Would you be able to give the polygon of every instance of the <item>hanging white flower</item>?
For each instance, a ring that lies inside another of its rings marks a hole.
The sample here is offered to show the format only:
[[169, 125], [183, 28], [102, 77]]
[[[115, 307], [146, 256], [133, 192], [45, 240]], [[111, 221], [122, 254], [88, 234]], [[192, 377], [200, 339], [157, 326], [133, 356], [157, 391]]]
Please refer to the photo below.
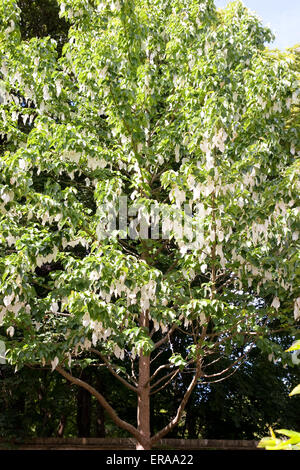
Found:
[[50, 310], [53, 313], [57, 313], [59, 309], [59, 306], [57, 302], [53, 302], [51, 305]]
[[10, 246], [16, 242], [16, 238], [11, 235], [10, 234], [7, 238], [6, 236], [6, 240], [8, 244], [8, 246]]
[[11, 195], [9, 193], [5, 192], [1, 194], [1, 197], [4, 202], [4, 204], [7, 204], [10, 200], [11, 202]]
[[94, 331], [92, 334], [92, 342], [93, 346], [96, 346], [98, 341], [98, 336], [96, 332]]
[[6, 362], [5, 356], [6, 352], [6, 347], [4, 341], [0, 341], [0, 364], [5, 364]]
[[60, 80], [57, 80], [55, 83], [56, 87], [56, 91], [57, 97], [59, 97], [61, 93], [62, 89], [62, 84]]
[[300, 319], [300, 297], [299, 297], [295, 300], [294, 305], [294, 318], [296, 321]]
[[82, 323], [84, 327], [86, 327], [90, 324], [91, 318], [90, 320], [90, 316], [88, 312], [85, 312], [85, 313], [82, 319]]
[[277, 310], [279, 309], [280, 305], [280, 301], [278, 297], [274, 297], [273, 301], [272, 302], [271, 307], [273, 307]]
[[176, 144], [175, 149], [175, 161], [178, 162], [179, 162], [180, 154], [180, 145], [178, 144]]
[[215, 189], [215, 185], [211, 180], [207, 185], [206, 184], [204, 188], [203, 189], [203, 193], [205, 197], [209, 196]]
[[14, 335], [15, 330], [13, 326], [10, 326], [6, 331], [7, 335], [9, 335], [11, 337], [15, 336]]
[[57, 358], [56, 356], [52, 362], [51, 360], [52, 370], [53, 372], [56, 368], [59, 362], [58, 356]]
[[49, 89], [47, 85], [46, 84], [43, 88], [43, 97], [45, 101], [50, 100], [50, 98], [51, 98], [49, 93]]
[[185, 201], [186, 199], [186, 195], [184, 190], [181, 190], [176, 186], [174, 190], [174, 195], [176, 202], [176, 204], [179, 208], [181, 204], [181, 203]]
[[24, 305], [25, 305], [24, 302], [16, 302], [14, 305], [10, 306], [10, 311], [12, 311], [15, 315], [16, 316]]
[[10, 25], [7, 29], [6, 27], [5, 34], [8, 35], [12, 32], [14, 31], [15, 27], [15, 22], [12, 20], [10, 20]]
[[208, 141], [206, 140], [205, 140], [200, 144], [200, 148], [205, 154], [210, 153], [210, 145]]
[[9, 306], [11, 305], [12, 301], [14, 298], [15, 294], [13, 293], [10, 295], [5, 296], [3, 300], [4, 306], [8, 307]]
[[122, 349], [116, 344], [114, 347], [114, 353], [117, 358], [120, 358], [122, 355]]
[[271, 362], [273, 362], [274, 358], [274, 353], [272, 353], [268, 355], [268, 360]]
[[216, 238], [216, 234], [214, 230], [211, 230], [210, 235], [210, 237], [209, 237], [212, 243], [213, 242], [214, 242]]

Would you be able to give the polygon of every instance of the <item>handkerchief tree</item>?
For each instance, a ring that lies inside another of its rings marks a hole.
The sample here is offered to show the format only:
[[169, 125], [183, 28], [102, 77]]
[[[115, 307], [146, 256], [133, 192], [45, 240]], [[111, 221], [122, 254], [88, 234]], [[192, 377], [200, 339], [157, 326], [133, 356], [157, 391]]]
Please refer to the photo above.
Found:
[[[138, 449], [148, 449], [177, 425], [196, 383], [222, 380], [235, 371], [255, 344], [278, 357], [281, 353], [268, 339], [269, 332], [291, 327], [299, 316], [299, 271], [297, 217], [299, 165], [297, 143], [300, 131], [291, 119], [299, 94], [293, 55], [263, 49], [273, 36], [239, 1], [218, 12], [212, 0], [59, 0], [60, 13], [70, 24], [69, 39], [58, 59], [55, 41], [49, 38], [21, 40], [18, 26], [20, 13], [14, 0], [2, 0], [0, 8], [0, 92], [1, 96], [0, 249], [0, 317], [2, 337], [6, 343], [8, 360], [18, 368], [28, 364], [49, 367], [95, 396], [115, 423], [136, 438]], [[106, 368], [137, 397], [137, 423], [124, 422], [101, 393], [74, 374], [74, 366], [91, 364]], [[153, 394], [189, 373], [190, 380], [173, 419], [163, 429], [150, 436], [150, 400]], [[240, 345], [244, 351], [226, 370], [210, 373], [210, 365], [222, 356], [231, 357], [231, 351]], [[130, 217], [117, 217], [125, 206]], [[111, 220], [116, 215], [116, 225], [108, 223], [107, 209]]]

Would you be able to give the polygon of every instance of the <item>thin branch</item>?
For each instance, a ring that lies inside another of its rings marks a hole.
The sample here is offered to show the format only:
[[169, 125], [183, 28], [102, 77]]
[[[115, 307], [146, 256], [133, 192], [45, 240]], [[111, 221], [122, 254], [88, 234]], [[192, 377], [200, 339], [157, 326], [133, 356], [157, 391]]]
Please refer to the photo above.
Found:
[[222, 359], [224, 359], [224, 356], [222, 356], [218, 358], [204, 365], [203, 364], [203, 369], [205, 369], [213, 364], [218, 362]]
[[180, 370], [179, 368], [177, 369], [176, 370], [169, 373], [158, 380], [150, 387], [151, 389], [154, 388], [158, 385], [163, 381], [168, 379], [171, 376], [175, 374], [176, 371], [176, 373]]
[[[162, 252], [164, 248], [166, 248], [169, 242], [169, 240], [166, 240], [164, 243], [163, 241], [161, 245], [154, 254], [154, 257], [156, 257]], [[155, 261], [154, 259], [153, 264]]]
[[150, 185], [163, 174], [166, 170], [164, 169], [159, 172], [157, 173], [154, 173], [150, 182]]
[[161, 370], [165, 368], [169, 368], [173, 366], [174, 365], [169, 363], [167, 364], [166, 364], [159, 366], [147, 382], [147, 384], [152, 381]]
[[174, 418], [170, 421], [168, 425], [167, 425], [153, 436], [151, 439], [151, 444], [153, 445], [155, 443], [171, 431], [178, 423], [181, 417], [189, 398], [197, 383], [200, 376], [200, 363], [198, 362], [197, 366], [197, 370], [194, 376], [191, 381], [189, 386], [177, 410], [177, 412]]
[[29, 281], [29, 283], [31, 282], [37, 286], [41, 288], [43, 288], [49, 291], [51, 291], [54, 289], [50, 287], [45, 285], [40, 284], [34, 280], [32, 279], [33, 280]]
[[242, 362], [231, 372], [225, 377], [223, 377], [219, 379], [212, 381], [207, 381], [201, 382], [204, 384], [212, 384], [221, 382], [227, 379], [233, 375], [238, 371], [242, 364]]
[[178, 369], [171, 374], [173, 374], [170, 378], [166, 383], [156, 390], [152, 391], [150, 394], [150, 396], [155, 394], [162, 390], [166, 387], [168, 386], [168, 385], [174, 378], [179, 372], [179, 369]]
[[173, 324], [173, 325], [166, 335], [160, 340], [156, 343], [154, 345], [154, 350], [161, 346], [163, 344], [170, 339], [171, 334], [174, 332], [177, 327], [177, 325]]
[[160, 350], [156, 355], [156, 356], [151, 359], [150, 364], [154, 362], [164, 351], [165, 350]]
[[136, 393], [138, 393], [138, 389], [134, 386], [132, 385], [119, 375], [113, 368], [107, 359], [97, 350], [93, 348], [91, 348], [90, 351], [94, 353], [100, 357], [104, 362], [106, 365], [108, 369], [112, 374], [115, 377], [123, 384], [128, 388]]
[[138, 257], [137, 253], [136, 253], [130, 249], [128, 248], [128, 244], [122, 240], [120, 239], [118, 239], [118, 242], [123, 249], [128, 253], [137, 258]]
[[173, 268], [175, 268], [179, 261], [179, 259], [176, 259], [170, 266], [164, 274], [163, 277], [164, 278], [171, 272]]
[[235, 278], [231, 278], [229, 279], [218, 287], [216, 290], [216, 292], [218, 292], [222, 289], [226, 288], [227, 287], [233, 282], [234, 282]]
[[216, 377], [224, 374], [234, 367], [237, 364], [242, 362], [249, 354], [249, 353], [253, 348], [255, 344], [254, 342], [250, 347], [249, 351], [248, 351], [239, 358], [229, 366], [225, 369], [224, 369], [220, 372], [213, 374], [208, 375], [204, 374], [203, 375], [204, 378]]

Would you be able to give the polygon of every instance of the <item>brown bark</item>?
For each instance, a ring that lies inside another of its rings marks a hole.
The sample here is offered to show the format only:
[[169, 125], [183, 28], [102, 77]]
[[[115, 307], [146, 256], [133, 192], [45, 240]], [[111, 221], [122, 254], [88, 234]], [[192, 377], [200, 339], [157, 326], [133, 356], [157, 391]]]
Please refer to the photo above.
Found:
[[[105, 415], [103, 406], [97, 400], [96, 415], [96, 437], [100, 438], [104, 438], [106, 433], [105, 426]], [[105, 390], [104, 389], [103, 378], [98, 374], [96, 377], [96, 386], [98, 391], [102, 394], [103, 394]]]
[[[137, 441], [136, 450], [150, 450], [155, 443], [167, 434], [178, 424], [189, 398], [198, 381], [201, 374], [201, 368], [199, 358], [196, 367], [196, 371], [184, 396], [177, 410], [176, 416], [171, 420], [169, 424], [162, 429], [151, 438], [150, 423], [150, 377], [150, 355], [146, 355], [140, 350], [139, 362], [138, 393], [137, 420], [137, 428], [133, 426], [129, 423], [120, 419], [115, 410], [111, 407], [102, 394], [93, 387], [84, 381], [73, 376], [58, 365], [55, 369], [68, 380], [84, 389], [94, 396], [95, 396], [101, 406], [119, 427], [129, 432]], [[147, 311], [140, 314], [140, 326], [149, 330], [149, 316]]]
[[[77, 394], [77, 427], [78, 437], [90, 437], [91, 417], [91, 394], [85, 388], [79, 387]], [[88, 371], [83, 369], [81, 376], [82, 380], [87, 381], [89, 377]]]
[[63, 415], [60, 420], [59, 425], [57, 431], [57, 435], [59, 438], [63, 438], [64, 437], [64, 433], [66, 422], [66, 417], [67, 416]]
[[105, 416], [103, 407], [101, 406], [99, 402], [97, 402], [96, 417], [96, 437], [101, 438], [105, 438], [106, 433], [105, 426]]
[[[151, 450], [150, 422], [150, 355], [146, 356], [141, 350], [139, 360], [138, 394], [137, 422], [139, 431], [141, 438], [137, 444], [137, 450]], [[149, 329], [149, 319], [148, 312], [142, 312], [140, 316], [140, 326]]]

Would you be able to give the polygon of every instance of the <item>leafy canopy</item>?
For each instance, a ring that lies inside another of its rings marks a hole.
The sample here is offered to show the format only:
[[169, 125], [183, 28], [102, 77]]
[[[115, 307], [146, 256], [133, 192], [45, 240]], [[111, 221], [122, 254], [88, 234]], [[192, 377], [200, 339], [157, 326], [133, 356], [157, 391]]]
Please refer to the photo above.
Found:
[[[172, 370], [190, 369], [192, 363], [215, 352], [229, 355], [233, 344], [251, 344], [258, 339], [261, 347], [273, 352], [272, 344], [263, 339], [274, 322], [288, 329], [299, 316], [299, 205], [298, 201], [299, 179], [299, 128], [289, 121], [299, 97], [294, 55], [264, 50], [264, 44], [272, 38], [271, 32], [239, 2], [231, 3], [225, 11], [217, 12], [211, 0], [59, 1], [61, 16], [70, 22], [69, 39], [59, 59], [55, 41], [49, 37], [22, 40], [18, 25], [20, 12], [13, 0], [2, 0], [0, 7], [0, 75], [2, 153], [0, 161], [0, 274], [0, 321], [8, 346], [7, 358], [20, 367], [25, 363], [70, 364], [87, 359], [93, 347], [113, 361], [150, 353], [161, 338], [179, 328], [190, 336], [186, 357], [171, 352]], [[128, 209], [141, 205], [138, 221], [149, 216], [152, 204], [164, 215], [170, 234], [169, 239], [121, 238], [118, 227], [106, 239], [99, 236], [104, 220], [103, 205], [117, 206], [119, 196], [127, 196]], [[171, 211], [179, 220], [185, 202], [194, 210], [189, 220], [198, 237], [192, 240], [171, 221]], [[140, 324], [141, 311], [149, 315], [150, 328]]]

